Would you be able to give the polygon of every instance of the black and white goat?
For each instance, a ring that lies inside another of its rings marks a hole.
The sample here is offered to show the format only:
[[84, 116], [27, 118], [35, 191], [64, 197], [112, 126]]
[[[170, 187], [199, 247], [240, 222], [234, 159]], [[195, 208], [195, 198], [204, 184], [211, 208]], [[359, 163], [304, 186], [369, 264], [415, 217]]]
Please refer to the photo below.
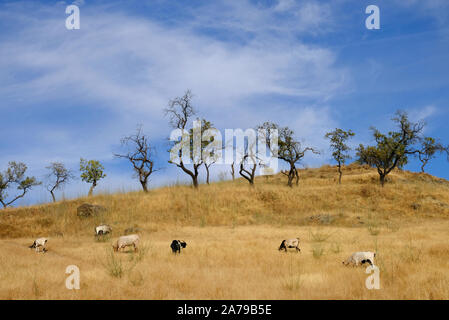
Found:
[[177, 253], [181, 253], [181, 248], [186, 248], [187, 245], [185, 241], [181, 240], [173, 240], [170, 246], [172, 250], [172, 252], [176, 254]]

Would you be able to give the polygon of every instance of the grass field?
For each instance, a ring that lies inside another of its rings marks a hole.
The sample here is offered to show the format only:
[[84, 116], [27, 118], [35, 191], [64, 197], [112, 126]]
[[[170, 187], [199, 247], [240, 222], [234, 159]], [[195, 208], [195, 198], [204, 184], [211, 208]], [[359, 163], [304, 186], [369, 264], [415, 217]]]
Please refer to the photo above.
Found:
[[[449, 182], [428, 175], [399, 171], [394, 172], [385, 188], [378, 187], [376, 171], [368, 168], [352, 165], [345, 170], [342, 186], [337, 185], [335, 167], [302, 170], [300, 185], [291, 189], [285, 186], [284, 176], [260, 177], [252, 189], [242, 180], [220, 182], [194, 190], [185, 186], [175, 186], [152, 190], [149, 194], [139, 193], [104, 195], [53, 204], [4, 210], [0, 214], [0, 299], [449, 299]], [[368, 290], [365, 286], [365, 267], [343, 267], [342, 262], [352, 251], [377, 251], [375, 264], [380, 268], [381, 290]], [[138, 253], [112, 253], [111, 242], [130, 227], [141, 235], [141, 247]], [[80, 219], [76, 214], [76, 207], [87, 201], [105, 206], [108, 210], [96, 217]], [[67, 265], [78, 265], [81, 273], [81, 290], [68, 290], [65, 286]], [[301, 253], [277, 251], [282, 239], [300, 237]], [[104, 221], [113, 227], [113, 236], [99, 241], [93, 235], [94, 226]], [[37, 236], [49, 237], [48, 252], [40, 255], [27, 248]], [[169, 247], [172, 239], [182, 239], [189, 243], [181, 255], [174, 256]]]

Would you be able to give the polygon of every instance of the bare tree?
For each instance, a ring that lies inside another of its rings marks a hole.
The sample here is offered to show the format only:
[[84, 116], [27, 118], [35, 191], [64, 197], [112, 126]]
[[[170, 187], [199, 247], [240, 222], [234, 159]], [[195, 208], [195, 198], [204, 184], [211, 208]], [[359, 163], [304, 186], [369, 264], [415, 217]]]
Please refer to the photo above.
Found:
[[196, 114], [196, 113], [192, 105], [193, 94], [192, 94], [191, 90], [187, 90], [182, 97], [177, 97], [174, 99], [169, 101], [168, 107], [164, 109], [165, 113], [169, 118], [170, 125], [174, 128], [185, 130], [188, 122], [190, 118]]
[[233, 161], [231, 165], [231, 173], [232, 179], [234, 182], [235, 178], [235, 171], [234, 166], [235, 162]]
[[[194, 126], [187, 130], [187, 126], [188, 122], [196, 113], [192, 105], [193, 94], [188, 89], [182, 97], [178, 97], [170, 101], [168, 107], [164, 110], [166, 115], [170, 118], [170, 123], [172, 127], [181, 131], [182, 137], [181, 142], [177, 144], [178, 148], [175, 157], [171, 157], [169, 162], [174, 164], [191, 177], [194, 188], [198, 188], [199, 182], [198, 183], [199, 169], [205, 162], [205, 158], [209, 161], [206, 169], [209, 173], [209, 168], [213, 163], [208, 156], [204, 156], [204, 152], [206, 148], [211, 141], [203, 141], [203, 136], [205, 132], [213, 129], [210, 121], [195, 119]], [[192, 165], [192, 170], [187, 167], [188, 163], [184, 163], [187, 158]]]
[[[10, 162], [6, 171], [0, 174], [0, 202], [3, 206], [5, 208], [24, 196], [34, 186], [40, 185], [42, 183], [37, 181], [35, 177], [29, 177], [25, 176], [26, 170], [27, 172], [27, 167], [24, 163], [12, 161]], [[19, 194], [15, 196], [9, 201], [6, 199], [8, 195], [6, 191], [14, 185], [16, 185], [16, 189], [19, 191]]]
[[435, 139], [431, 137], [425, 137], [421, 139], [421, 145], [418, 153], [418, 157], [421, 163], [421, 172], [425, 173], [425, 167], [430, 161], [436, 157], [436, 153], [438, 152], [441, 154], [446, 153], [449, 161], [449, 146], [445, 146], [443, 145]]
[[46, 177], [48, 182], [46, 186], [51, 195], [54, 203], [56, 200], [54, 192], [60, 189], [71, 180], [75, 177], [73, 173], [70, 170], [66, 168], [64, 164], [60, 162], [52, 162], [49, 166], [45, 167], [50, 171]]
[[[299, 185], [299, 173], [297, 168], [295, 167], [294, 174], [296, 187], [297, 186]], [[289, 178], [290, 174], [290, 170], [281, 170], [281, 173], [284, 175]], [[292, 179], [293, 181], [293, 178]]]
[[209, 169], [211, 165], [212, 165], [216, 162], [214, 161], [210, 162], [206, 162], [204, 163], [206, 171], [206, 182], [209, 186], [210, 183], [209, 178], [210, 180], [210, 173]]
[[249, 156], [247, 153], [242, 159], [242, 161], [240, 163], [240, 167], [239, 174], [249, 182], [250, 186], [254, 186], [254, 182], [257, 164], [254, 160], [252, 166], [248, 169], [245, 168], [245, 164], [248, 162]]
[[115, 157], [129, 160], [132, 165], [137, 178], [138, 178], [144, 192], [148, 192], [148, 184], [151, 174], [157, 171], [154, 165], [154, 161], [155, 151], [150, 144], [149, 137], [143, 133], [142, 126], [139, 126], [135, 134], [121, 138], [121, 146], [128, 149], [127, 154], [114, 154]]
[[[290, 168], [287, 175], [288, 179], [287, 185], [292, 188], [295, 177], [297, 186], [299, 182], [299, 174], [297, 170], [296, 165], [299, 161], [303, 159], [307, 152], [311, 152], [315, 154], [319, 154], [321, 153], [312, 147], [303, 147], [301, 143], [294, 138], [294, 131], [287, 127], [283, 127], [271, 122], [266, 122], [257, 128], [265, 135], [265, 140], [273, 155], [282, 160], [288, 163]], [[276, 150], [272, 142], [273, 137], [272, 136], [274, 131], [277, 131], [278, 141]]]
[[[164, 109], [165, 115], [169, 117], [170, 124], [173, 128], [182, 130], [184, 134], [189, 120], [195, 115], [195, 111], [192, 105], [192, 100], [193, 96], [190, 90], [187, 90], [182, 97], [177, 97], [174, 99], [169, 101], [168, 107]], [[184, 162], [183, 148], [180, 148], [178, 154], [178, 162], [168, 161], [171, 163], [173, 163], [191, 177], [194, 188], [198, 188], [198, 183], [199, 167], [203, 164], [202, 160], [193, 163], [193, 170], [188, 169]], [[183, 143], [189, 143], [189, 147], [188, 150], [191, 151], [190, 144], [190, 139], [186, 139], [188, 141]], [[182, 141], [185, 139], [183, 137]]]

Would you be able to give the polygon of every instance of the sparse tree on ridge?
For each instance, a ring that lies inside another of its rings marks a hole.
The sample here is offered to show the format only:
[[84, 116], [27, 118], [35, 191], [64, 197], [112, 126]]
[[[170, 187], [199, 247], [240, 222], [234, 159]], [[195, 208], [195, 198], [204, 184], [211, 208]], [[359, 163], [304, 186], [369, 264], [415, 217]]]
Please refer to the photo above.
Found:
[[231, 165], [231, 169], [230, 173], [231, 172], [232, 179], [234, 182], [235, 178], [235, 171], [234, 166], [235, 162], [233, 161]]
[[[174, 99], [169, 101], [168, 107], [164, 110], [167, 117], [169, 117], [171, 126], [176, 129], [181, 129], [179, 130], [185, 131], [189, 120], [195, 115], [195, 111], [192, 105], [192, 100], [193, 96], [190, 90], [187, 90], [182, 97], [178, 97]], [[193, 163], [193, 170], [188, 169], [184, 163], [183, 158], [185, 155], [182, 154], [184, 148], [181, 147], [179, 150], [178, 157], [179, 162], [177, 163], [170, 161], [180, 168], [187, 174], [191, 177], [194, 188], [198, 188], [198, 180], [199, 170], [198, 170], [202, 163], [202, 161], [197, 163]], [[185, 139], [189, 143], [190, 145], [190, 139]], [[184, 136], [180, 142], [184, 141]]]
[[325, 139], [326, 138], [330, 140], [330, 147], [333, 151], [332, 155], [337, 164], [339, 176], [339, 184], [341, 184], [342, 176], [342, 166], [345, 164], [346, 160], [351, 158], [348, 153], [351, 149], [346, 143], [347, 140], [355, 135], [351, 130], [347, 131], [337, 128], [335, 130], [330, 132], [325, 135]]
[[154, 159], [155, 151], [150, 144], [149, 137], [143, 133], [141, 125], [139, 126], [135, 134], [121, 138], [121, 146], [128, 149], [127, 154], [113, 154], [118, 158], [123, 158], [128, 160], [131, 162], [134, 171], [141, 185], [144, 192], [148, 192], [148, 184], [151, 174], [155, 172]]
[[[296, 165], [309, 151], [315, 154], [320, 154], [319, 151], [312, 147], [304, 147], [294, 136], [294, 131], [287, 127], [283, 127], [271, 122], [266, 122], [257, 128], [265, 133], [265, 137], [267, 144], [273, 155], [289, 164], [290, 168], [287, 175], [288, 179], [287, 185], [292, 188], [293, 184], [293, 180], [295, 177], [298, 185], [299, 180], [299, 176]], [[275, 129], [278, 133], [278, 143], [277, 150], [274, 150], [271, 140], [272, 140], [271, 136]]]
[[53, 202], [56, 202], [56, 200], [54, 192], [60, 189], [72, 179], [75, 177], [70, 170], [66, 168], [64, 164], [60, 162], [53, 162], [45, 168], [51, 171], [47, 174], [47, 178], [48, 182], [46, 186], [52, 197]]
[[204, 164], [206, 171], [206, 182], [209, 186], [210, 182], [210, 170], [209, 170], [212, 164], [213, 165], [216, 161], [214, 160], [210, 160], [212, 161], [205, 161]]
[[239, 174], [249, 182], [250, 186], [254, 186], [255, 175], [256, 171], [257, 165], [256, 161], [252, 160], [252, 166], [251, 163], [249, 169], [246, 169], [246, 165], [249, 161], [251, 159], [249, 154], [245, 154], [240, 163], [240, 167]]
[[[295, 179], [295, 183], [297, 187], [299, 184], [299, 173], [297, 168], [295, 167], [294, 173]], [[290, 174], [290, 170], [281, 170], [280, 172], [288, 178]]]
[[[202, 154], [204, 149], [208, 143], [203, 141], [203, 134], [206, 130], [211, 129], [211, 122], [204, 120], [200, 121], [201, 126], [201, 130], [196, 138], [200, 140], [198, 148], [195, 144], [194, 134], [195, 132], [194, 128], [187, 129], [188, 127], [188, 123], [196, 113], [192, 105], [192, 100], [193, 96], [190, 90], [187, 90], [183, 96], [169, 101], [168, 107], [164, 111], [169, 118], [172, 128], [181, 130], [183, 136], [180, 142], [178, 142], [179, 147], [175, 161], [171, 160], [169, 162], [174, 164], [191, 177], [193, 186], [196, 189], [199, 185], [198, 179], [199, 173], [199, 169], [204, 162]], [[188, 164], [184, 163], [184, 160], [187, 155], [183, 154], [183, 150], [189, 152], [188, 157], [192, 164], [192, 169], [187, 168]]]
[[249, 137], [248, 135], [248, 139], [245, 146], [244, 145], [244, 150], [236, 150], [237, 154], [236, 157], [236, 161], [240, 163], [239, 166], [239, 173], [244, 179], [248, 181], [251, 187], [255, 186], [254, 185], [255, 179], [257, 166], [263, 167], [265, 164], [258, 158], [257, 151], [257, 141], [256, 137]]
[[[217, 157], [218, 155], [217, 150], [213, 149], [211, 150], [207, 150], [207, 146], [214, 141], [214, 137], [212, 137], [208, 140], [204, 140], [206, 131], [212, 129], [212, 123], [204, 119], [201, 122], [201, 129], [200, 133], [201, 143], [200, 148], [201, 158], [198, 162], [202, 161], [204, 165], [206, 172], [206, 182], [209, 186], [210, 174], [210, 168], [213, 164], [217, 162], [218, 158]], [[190, 140], [191, 152], [192, 156], [191, 159], [194, 160], [193, 153], [193, 141], [194, 133], [192, 128], [189, 132], [190, 136]]]
[[106, 176], [103, 165], [97, 160], [86, 160], [81, 157], [80, 162], [81, 180], [92, 184], [89, 191], [88, 196], [91, 196], [95, 187], [97, 186], [98, 182]]
[[[12, 204], [17, 200], [24, 197], [27, 192], [34, 186], [40, 185], [42, 183], [37, 181], [35, 177], [31, 177], [25, 176], [26, 170], [27, 172], [27, 167], [24, 163], [12, 161], [13, 162], [9, 162], [8, 167], [6, 171], [0, 174], [0, 202], [3, 206], [5, 208]], [[13, 186], [14, 184], [19, 192], [19, 194], [14, 196], [9, 200], [7, 200], [8, 195], [7, 190]]]
[[366, 164], [376, 168], [378, 172], [381, 186], [385, 185], [386, 178], [389, 173], [396, 168], [401, 168], [408, 163], [408, 157], [419, 152], [414, 145], [420, 140], [419, 136], [425, 125], [422, 121], [415, 123], [410, 121], [406, 112], [401, 111], [397, 111], [395, 117], [391, 119], [398, 125], [398, 131], [391, 131], [386, 134], [382, 133], [374, 127], [371, 127], [376, 144], [375, 146], [365, 146], [361, 144], [357, 149], [357, 154], [359, 163]]
[[449, 161], [449, 146], [445, 147], [439, 142], [435, 139], [431, 137], [425, 137], [421, 139], [421, 145], [420, 149], [418, 153], [418, 157], [421, 163], [421, 172], [424, 173], [425, 171], [425, 167], [430, 161], [436, 157], [436, 153], [438, 152], [441, 154], [446, 153]]

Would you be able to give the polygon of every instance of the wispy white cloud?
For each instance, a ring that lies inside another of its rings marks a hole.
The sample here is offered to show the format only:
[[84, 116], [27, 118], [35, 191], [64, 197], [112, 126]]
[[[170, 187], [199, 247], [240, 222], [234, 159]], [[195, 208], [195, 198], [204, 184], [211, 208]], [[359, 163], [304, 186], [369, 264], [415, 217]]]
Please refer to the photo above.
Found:
[[410, 118], [414, 120], [414, 121], [425, 120], [437, 114], [438, 113], [438, 109], [436, 106], [432, 105], [428, 105], [421, 108], [413, 109], [410, 110]]
[[[66, 110], [77, 115], [73, 121], [68, 117], [32, 123], [21, 120], [5, 125], [3, 129], [27, 142], [27, 148], [10, 147], [0, 158], [0, 165], [3, 169], [8, 161], [17, 159], [28, 163], [33, 174], [42, 175], [44, 167], [51, 161], [63, 161], [75, 169], [80, 157], [112, 161], [112, 150], [122, 136], [132, 131], [137, 123], [143, 123], [146, 131], [154, 140], [168, 137], [169, 129], [161, 111], [169, 99], [182, 94], [187, 87], [194, 91], [196, 108], [219, 128], [248, 128], [266, 120], [273, 120], [282, 124], [286, 114], [292, 114], [290, 124], [307, 141], [320, 147], [321, 143], [316, 135], [332, 124], [329, 109], [319, 106], [347, 85], [348, 71], [335, 65], [336, 55], [331, 50], [315, 45], [311, 46], [289, 36], [276, 38], [276, 30], [267, 30], [267, 17], [276, 27], [276, 8], [258, 7], [247, 1], [235, 1], [225, 4], [233, 9], [227, 14], [239, 13], [234, 18], [225, 14], [215, 22], [219, 26], [238, 33], [252, 32], [254, 37], [245, 37], [245, 41], [231, 41], [203, 32], [208, 24], [201, 15], [214, 7], [206, 6], [195, 13], [193, 21], [186, 21], [183, 27], [177, 25], [169, 27], [152, 20], [117, 11], [83, 6], [81, 30], [66, 30], [60, 14], [60, 7], [38, 7], [29, 3], [4, 6], [0, 18], [8, 16], [12, 26], [8, 33], [1, 36], [0, 57], [0, 97], [3, 102], [0, 109], [18, 117], [24, 114], [41, 112], [49, 115]], [[309, 2], [303, 6], [295, 5], [291, 19], [280, 27], [301, 32], [301, 28], [320, 21], [305, 20], [306, 13], [320, 15], [326, 7]], [[270, 98], [274, 96], [295, 101], [297, 106], [280, 114]], [[115, 172], [106, 179], [111, 188], [122, 183], [124, 176]], [[307, 107], [308, 100], [314, 100], [317, 108]], [[211, 12], [208, 18], [215, 19], [216, 15]], [[167, 177], [174, 172], [167, 170]]]
[[[4, 40], [4, 45], [0, 48], [1, 68], [6, 71], [0, 81], [3, 85], [0, 91], [2, 96], [35, 104], [44, 102], [50, 97], [54, 99], [76, 99], [86, 104], [90, 104], [92, 109], [105, 108], [121, 113], [131, 114], [130, 118], [142, 117], [149, 122], [153, 132], [162, 132], [166, 126], [161, 123], [162, 109], [169, 98], [180, 94], [187, 88], [191, 88], [196, 95], [200, 109], [207, 111], [241, 104], [245, 99], [260, 95], [274, 94], [310, 98], [327, 99], [345, 84], [347, 71], [334, 67], [335, 56], [333, 52], [324, 48], [308, 46], [300, 42], [293, 43], [288, 40], [274, 40], [267, 36], [242, 45], [232, 44], [201, 35], [189, 30], [168, 29], [148, 20], [138, 19], [120, 13], [91, 15], [87, 12], [83, 14], [83, 29], [78, 31], [68, 31], [55, 19], [42, 19], [24, 29], [20, 37], [13, 36]], [[20, 79], [11, 82], [10, 74]], [[19, 76], [25, 69], [28, 77]]]
[[278, 0], [278, 3], [275, 5], [274, 10], [277, 11], [283, 12], [289, 10], [290, 10], [295, 7], [296, 3], [295, 0]]

